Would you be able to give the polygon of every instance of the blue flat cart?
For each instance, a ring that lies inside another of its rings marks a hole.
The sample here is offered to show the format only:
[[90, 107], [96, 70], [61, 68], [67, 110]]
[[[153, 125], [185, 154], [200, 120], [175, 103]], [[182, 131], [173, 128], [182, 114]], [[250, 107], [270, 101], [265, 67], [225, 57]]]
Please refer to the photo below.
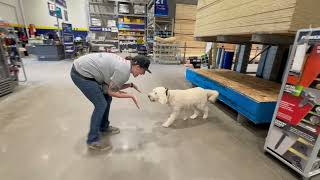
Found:
[[218, 99], [232, 108], [238, 112], [238, 119], [243, 119], [243, 117], [247, 118], [255, 124], [262, 124], [271, 122], [277, 99], [280, 89], [280, 84], [259, 78], [229, 70], [209, 70], [199, 69], [197, 70], [188, 68], [186, 71], [186, 79], [194, 85], [207, 89], [211, 89], [216, 90], [220, 93]]

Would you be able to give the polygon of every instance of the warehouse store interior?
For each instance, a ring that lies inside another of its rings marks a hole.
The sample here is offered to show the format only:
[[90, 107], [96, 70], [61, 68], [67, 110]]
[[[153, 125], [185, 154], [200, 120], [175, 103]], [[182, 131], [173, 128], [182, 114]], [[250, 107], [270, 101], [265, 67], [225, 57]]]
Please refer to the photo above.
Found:
[[76, 0], [0, 0], [0, 179], [7, 180], [85, 180], [89, 179], [142, 180], [289, 180], [297, 179], [320, 180], [320, 48], [320, 1], [312, 0], [243, 0], [239, 1], [225, 0]]

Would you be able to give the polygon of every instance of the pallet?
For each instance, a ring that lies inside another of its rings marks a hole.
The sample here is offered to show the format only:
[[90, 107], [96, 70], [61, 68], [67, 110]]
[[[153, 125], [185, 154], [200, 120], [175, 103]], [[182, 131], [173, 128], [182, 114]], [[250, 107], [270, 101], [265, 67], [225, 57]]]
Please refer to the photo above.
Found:
[[219, 91], [220, 94], [218, 98], [220, 100], [235, 110], [240, 114], [256, 124], [271, 123], [273, 113], [276, 105], [277, 99], [280, 89], [280, 84], [269, 81], [255, 77], [243, 74], [228, 70], [201, 70], [186, 69], [186, 79], [195, 85], [207, 89], [213, 89]]

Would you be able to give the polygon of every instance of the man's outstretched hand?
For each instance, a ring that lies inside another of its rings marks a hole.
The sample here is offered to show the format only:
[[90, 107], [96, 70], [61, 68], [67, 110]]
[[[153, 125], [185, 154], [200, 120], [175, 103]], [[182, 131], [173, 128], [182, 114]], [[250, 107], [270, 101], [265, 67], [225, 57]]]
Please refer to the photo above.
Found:
[[137, 86], [133, 83], [132, 84], [132, 88], [133, 88], [140, 93], [141, 93], [141, 92]]
[[138, 98], [134, 95], [132, 95], [132, 99], [138, 109], [140, 109], [137, 99]]

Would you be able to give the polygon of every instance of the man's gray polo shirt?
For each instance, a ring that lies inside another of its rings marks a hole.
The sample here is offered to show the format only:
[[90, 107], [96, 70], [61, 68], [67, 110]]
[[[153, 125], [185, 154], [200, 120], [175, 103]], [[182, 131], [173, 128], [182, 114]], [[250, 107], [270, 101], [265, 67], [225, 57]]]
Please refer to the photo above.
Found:
[[88, 54], [81, 57], [74, 61], [74, 66], [77, 71], [82, 75], [89, 78], [94, 78], [98, 83], [110, 85], [111, 81], [119, 88], [128, 81], [130, 77], [131, 69], [131, 65], [130, 61], [126, 60], [118, 55], [110, 53], [91, 53], [93, 54]]

